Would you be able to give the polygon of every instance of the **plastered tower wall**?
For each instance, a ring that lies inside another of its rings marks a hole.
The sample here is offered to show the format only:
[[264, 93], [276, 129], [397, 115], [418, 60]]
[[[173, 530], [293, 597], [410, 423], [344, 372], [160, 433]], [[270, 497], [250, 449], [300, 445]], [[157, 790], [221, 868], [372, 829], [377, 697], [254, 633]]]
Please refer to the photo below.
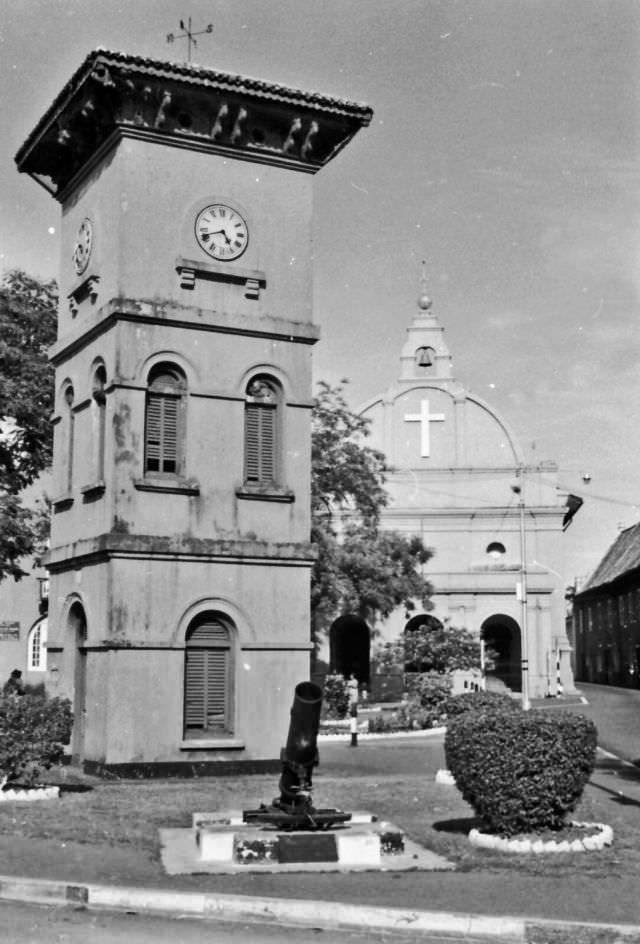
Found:
[[[51, 357], [56, 369], [53, 524], [50, 559], [49, 690], [74, 699], [73, 753], [89, 767], [267, 761], [278, 757], [295, 684], [309, 675], [309, 528], [311, 350], [319, 335], [311, 314], [312, 177], [372, 116], [367, 107], [190, 66], [101, 51], [89, 55], [17, 154], [18, 167], [45, 185], [62, 206], [59, 332]], [[275, 420], [260, 440], [246, 418], [256, 379], [266, 381]], [[200, 729], [189, 725], [194, 700], [204, 699]], [[270, 472], [249, 476], [247, 462], [266, 463]]]

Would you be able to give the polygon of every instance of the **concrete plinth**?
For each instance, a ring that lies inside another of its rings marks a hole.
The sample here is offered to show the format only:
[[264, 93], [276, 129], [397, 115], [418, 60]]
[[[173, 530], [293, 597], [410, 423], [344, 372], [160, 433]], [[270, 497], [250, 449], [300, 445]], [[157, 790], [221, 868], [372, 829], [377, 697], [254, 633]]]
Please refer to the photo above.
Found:
[[392, 823], [378, 820], [374, 815], [364, 812], [354, 813], [351, 822], [318, 831], [302, 830], [288, 831], [261, 824], [244, 824], [239, 810], [219, 813], [194, 813], [192, 829], [160, 829], [162, 863], [167, 874], [185, 874], [199, 872], [233, 873], [244, 872], [339, 871], [439, 869], [454, 868], [450, 862], [407, 839], [403, 832]]

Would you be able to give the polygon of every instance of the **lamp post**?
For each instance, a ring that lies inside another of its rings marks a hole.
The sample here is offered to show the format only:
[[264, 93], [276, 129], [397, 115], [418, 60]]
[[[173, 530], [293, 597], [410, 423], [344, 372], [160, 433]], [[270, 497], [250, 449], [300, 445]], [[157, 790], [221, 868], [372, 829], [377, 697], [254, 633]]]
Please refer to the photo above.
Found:
[[529, 684], [528, 635], [527, 569], [526, 562], [526, 534], [525, 511], [525, 471], [524, 466], [521, 462], [515, 471], [519, 481], [511, 488], [518, 497], [520, 541], [520, 573], [519, 596], [521, 604], [521, 669], [522, 691], [522, 707], [525, 711], [530, 709]]

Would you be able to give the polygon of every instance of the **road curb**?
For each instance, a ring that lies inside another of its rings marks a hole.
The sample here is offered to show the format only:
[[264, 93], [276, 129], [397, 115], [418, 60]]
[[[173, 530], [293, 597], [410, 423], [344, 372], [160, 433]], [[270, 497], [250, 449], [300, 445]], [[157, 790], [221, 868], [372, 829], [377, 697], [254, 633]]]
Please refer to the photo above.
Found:
[[[640, 925], [621, 925], [552, 921], [541, 919], [495, 916], [381, 907], [309, 900], [188, 892], [120, 886], [87, 885], [0, 875], [0, 899], [50, 905], [79, 907], [101, 911], [108, 910], [228, 921], [241, 921], [334, 929], [374, 928], [384, 931], [407, 931], [419, 933], [437, 933], [443, 936], [500, 939], [509, 942], [526, 944], [530, 930], [535, 929], [574, 931], [591, 929], [599, 934], [616, 934], [615, 940], [640, 940]], [[598, 940], [611, 940], [599, 936]]]

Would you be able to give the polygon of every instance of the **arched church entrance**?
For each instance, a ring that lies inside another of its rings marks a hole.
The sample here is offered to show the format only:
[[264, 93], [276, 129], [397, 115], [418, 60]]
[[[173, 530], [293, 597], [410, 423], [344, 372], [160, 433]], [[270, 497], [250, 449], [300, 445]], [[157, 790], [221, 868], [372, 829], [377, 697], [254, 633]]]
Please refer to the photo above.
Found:
[[491, 649], [494, 659], [494, 668], [486, 671], [486, 686], [488, 690], [502, 689], [505, 687], [515, 692], [521, 692], [522, 688], [521, 661], [521, 635], [519, 625], [513, 618], [503, 614], [497, 614], [484, 621], [481, 630], [481, 637], [486, 647]]
[[[422, 613], [415, 616], [408, 620], [404, 628], [404, 633], [409, 634], [420, 629], [426, 629], [428, 632], [442, 629], [443, 625], [441, 621], [431, 614]], [[417, 672], [428, 671], [430, 666], [413, 662], [407, 662], [405, 665], [405, 672]]]
[[332, 672], [342, 674], [347, 680], [352, 673], [360, 684], [368, 687], [370, 683], [370, 632], [367, 623], [361, 618], [354, 615], [345, 615], [335, 620], [330, 627], [330, 666]]
[[76, 601], [71, 606], [67, 620], [67, 636], [74, 660], [73, 681], [73, 696], [72, 700], [74, 720], [71, 745], [73, 761], [78, 762], [84, 758], [84, 744], [86, 713], [86, 652], [85, 647], [87, 636], [87, 622], [84, 608], [80, 602]]

